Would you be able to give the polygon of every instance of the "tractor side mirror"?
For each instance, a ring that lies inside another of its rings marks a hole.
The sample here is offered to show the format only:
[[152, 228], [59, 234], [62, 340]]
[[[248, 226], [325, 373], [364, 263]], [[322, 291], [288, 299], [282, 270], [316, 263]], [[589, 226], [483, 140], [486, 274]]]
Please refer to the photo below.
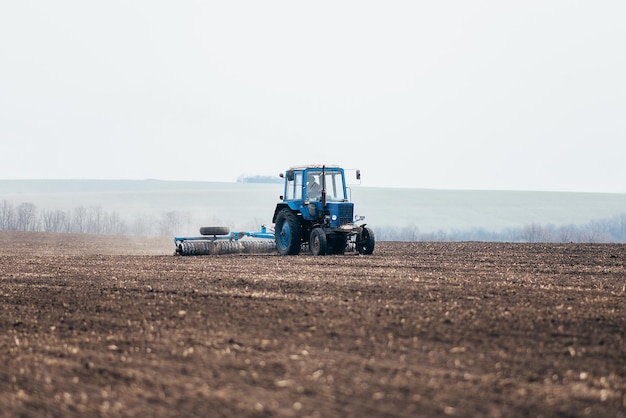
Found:
[[279, 177], [282, 178], [284, 178], [284, 174], [281, 172], [280, 174], [279, 172]]
[[360, 170], [356, 170], [356, 179], [359, 180], [361, 179], [361, 175]]

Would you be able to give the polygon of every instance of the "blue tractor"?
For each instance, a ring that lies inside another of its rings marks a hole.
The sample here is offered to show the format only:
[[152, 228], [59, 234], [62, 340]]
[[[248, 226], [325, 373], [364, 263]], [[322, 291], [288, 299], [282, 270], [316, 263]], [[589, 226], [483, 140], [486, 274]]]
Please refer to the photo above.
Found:
[[[295, 255], [300, 253], [302, 246], [307, 244], [313, 255], [343, 254], [351, 243], [360, 254], [373, 254], [375, 239], [373, 230], [362, 222], [365, 217], [354, 218], [354, 205], [348, 198], [344, 169], [337, 166], [312, 165], [291, 168], [281, 175], [284, 179], [284, 194], [275, 209], [272, 221], [275, 225], [275, 241], [278, 252], [283, 255]], [[360, 180], [360, 174], [357, 169], [356, 176]]]

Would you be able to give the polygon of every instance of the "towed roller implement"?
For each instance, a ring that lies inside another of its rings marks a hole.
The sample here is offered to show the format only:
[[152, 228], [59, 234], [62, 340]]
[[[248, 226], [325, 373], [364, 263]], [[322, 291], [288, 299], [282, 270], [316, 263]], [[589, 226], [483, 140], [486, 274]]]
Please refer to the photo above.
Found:
[[263, 225], [261, 230], [256, 232], [230, 232], [229, 227], [204, 227], [200, 228], [200, 232], [201, 236], [195, 237], [175, 237], [174, 240], [176, 248], [175, 254], [185, 256], [226, 254], [253, 253], [260, 254], [277, 252], [276, 245], [274, 239], [274, 234]]

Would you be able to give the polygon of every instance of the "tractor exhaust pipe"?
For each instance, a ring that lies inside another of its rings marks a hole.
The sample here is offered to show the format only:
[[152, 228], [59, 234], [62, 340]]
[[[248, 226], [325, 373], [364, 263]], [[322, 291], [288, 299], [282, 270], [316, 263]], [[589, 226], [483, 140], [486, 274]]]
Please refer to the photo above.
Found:
[[326, 209], [327, 204], [326, 203], [326, 190], [325, 171], [325, 165], [322, 166], [321, 181], [321, 185], [322, 189], [321, 194], [321, 198], [322, 208]]

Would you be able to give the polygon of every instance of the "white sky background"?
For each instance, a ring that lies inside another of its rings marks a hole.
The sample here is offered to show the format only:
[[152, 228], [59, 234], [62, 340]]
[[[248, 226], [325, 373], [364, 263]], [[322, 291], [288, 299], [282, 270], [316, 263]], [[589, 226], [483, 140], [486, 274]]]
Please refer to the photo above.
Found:
[[626, 192], [626, 3], [622, 1], [351, 1], [28, 1], [4, 1], [0, 6], [0, 179], [66, 178], [234, 181], [239, 175], [276, 174], [289, 166], [310, 163], [336, 164], [361, 169], [365, 186], [432, 188]]

